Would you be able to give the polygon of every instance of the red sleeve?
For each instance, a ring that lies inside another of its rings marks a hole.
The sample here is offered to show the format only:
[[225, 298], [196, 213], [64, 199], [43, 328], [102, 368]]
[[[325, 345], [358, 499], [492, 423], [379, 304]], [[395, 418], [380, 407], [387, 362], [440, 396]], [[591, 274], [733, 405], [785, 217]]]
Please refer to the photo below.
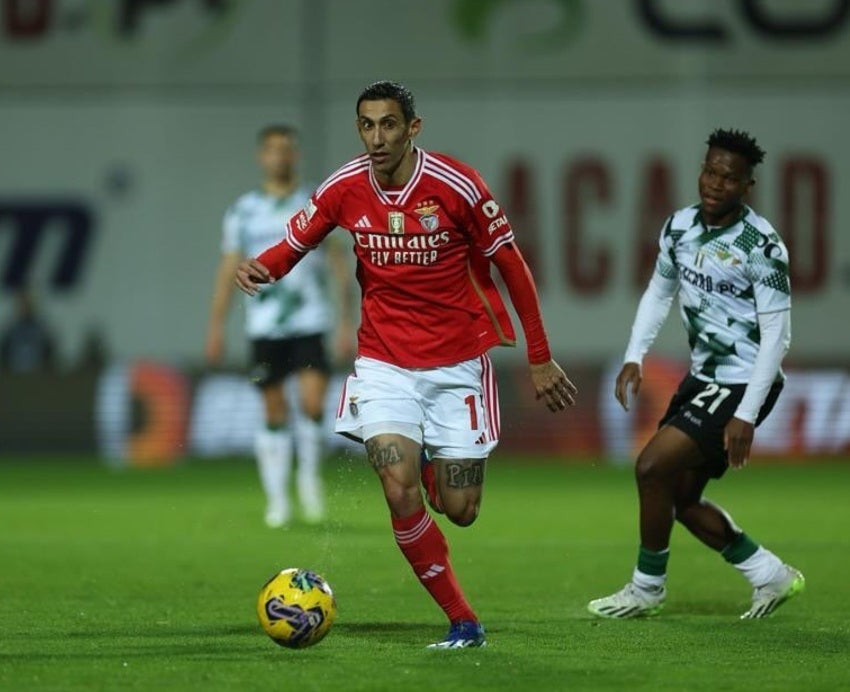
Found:
[[279, 279], [290, 271], [304, 255], [315, 247], [335, 228], [336, 224], [328, 210], [329, 205], [324, 194], [320, 203], [314, 195], [308, 202], [306, 207], [293, 216], [288, 222], [285, 236], [281, 242], [266, 250], [257, 257], [258, 261], [268, 268], [273, 278]]
[[514, 240], [514, 234], [508, 217], [495, 200], [485, 182], [474, 168], [466, 168], [467, 172], [477, 191], [479, 198], [468, 207], [468, 218], [467, 227], [470, 231], [474, 242], [482, 254], [486, 257], [491, 258], [498, 248]]
[[267, 249], [258, 256], [257, 260], [268, 269], [272, 277], [277, 280], [288, 273], [306, 253], [298, 253], [288, 242], [286, 237], [281, 242]]
[[514, 243], [508, 243], [500, 246], [490, 258], [497, 267], [506, 284], [513, 305], [521, 322], [526, 339], [528, 352], [528, 360], [530, 364], [541, 364], [551, 360], [551, 354], [541, 315], [537, 293], [533, 279], [524, 258]]

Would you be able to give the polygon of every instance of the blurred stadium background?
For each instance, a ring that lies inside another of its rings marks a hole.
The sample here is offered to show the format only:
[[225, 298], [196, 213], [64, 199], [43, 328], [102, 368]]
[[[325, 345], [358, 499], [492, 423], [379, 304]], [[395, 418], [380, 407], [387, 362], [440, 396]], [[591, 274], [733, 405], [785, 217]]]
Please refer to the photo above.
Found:
[[230, 321], [230, 372], [205, 371], [202, 351], [223, 211], [236, 196], [256, 183], [253, 153], [255, 131], [268, 122], [287, 121], [302, 129], [306, 176], [315, 183], [360, 150], [353, 126], [355, 97], [365, 84], [384, 77], [404, 81], [414, 90], [424, 122], [423, 147], [453, 154], [478, 167], [508, 211], [537, 279], [554, 351], [581, 389], [580, 405], [566, 416], [547, 417], [529, 392], [522, 348], [494, 353], [500, 367], [505, 451], [624, 462], [651, 430], [685, 364], [688, 349], [677, 315], [672, 314], [646, 367], [646, 386], [639, 406], [628, 416], [617, 411], [610, 393], [636, 304], [653, 263], [657, 231], [668, 212], [695, 199], [697, 173], [708, 133], [717, 126], [750, 129], [769, 154], [758, 175], [754, 204], [782, 233], [792, 253], [794, 331], [787, 390], [756, 440], [762, 456], [811, 460], [846, 456], [850, 448], [850, 215], [847, 121], [850, 110], [850, 3], [845, 0], [429, 0], [109, 0], [0, 0], [0, 325], [13, 319], [16, 291], [29, 288], [58, 345], [54, 368], [0, 373], [0, 460], [35, 454], [96, 455], [113, 464], [160, 465], [183, 459], [249, 453], [259, 403], [240, 371], [246, 352], [239, 309]]

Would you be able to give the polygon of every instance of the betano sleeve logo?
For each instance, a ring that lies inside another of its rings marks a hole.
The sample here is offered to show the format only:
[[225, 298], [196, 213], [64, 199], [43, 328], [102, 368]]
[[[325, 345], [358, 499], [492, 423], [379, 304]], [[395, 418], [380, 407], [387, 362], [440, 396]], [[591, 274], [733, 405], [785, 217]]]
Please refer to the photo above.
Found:
[[482, 211], [485, 216], [490, 219], [494, 219], [498, 215], [500, 210], [498, 204], [494, 200], [490, 199], [482, 203]]
[[294, 228], [301, 232], [305, 231], [309, 224], [309, 218], [307, 214], [306, 210], [302, 209], [293, 217], [292, 222]]
[[494, 200], [488, 199], [482, 205], [482, 213], [489, 219], [494, 219], [488, 226], [488, 234], [491, 235], [497, 231], [498, 229], [509, 225], [507, 218], [505, 214], [500, 215], [501, 210], [498, 204]]
[[310, 221], [317, 211], [317, 208], [312, 199], [310, 199], [305, 207], [292, 217], [292, 221], [293, 227], [302, 232], [306, 230]]

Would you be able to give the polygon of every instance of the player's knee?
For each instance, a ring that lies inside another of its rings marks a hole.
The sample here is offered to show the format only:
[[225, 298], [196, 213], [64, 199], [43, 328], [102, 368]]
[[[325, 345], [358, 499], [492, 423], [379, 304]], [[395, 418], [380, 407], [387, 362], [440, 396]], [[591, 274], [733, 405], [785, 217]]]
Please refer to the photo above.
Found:
[[460, 513], [447, 514], [448, 518], [457, 526], [466, 527], [472, 525], [478, 517], [478, 507], [467, 509]]
[[406, 486], [396, 483], [384, 483], [384, 494], [387, 501], [391, 508], [394, 509], [406, 503], [409, 499], [411, 494]]
[[650, 450], [645, 449], [640, 454], [635, 465], [635, 477], [638, 485], [643, 485], [656, 482], [662, 478], [662, 465], [657, 455]]
[[480, 500], [477, 498], [464, 498], [463, 502], [455, 502], [450, 505], [444, 507], [446, 515], [452, 523], [462, 527], [469, 526], [474, 523], [478, 516], [480, 508]]
[[417, 486], [410, 486], [395, 482], [384, 482], [384, 493], [387, 504], [391, 512], [396, 516], [407, 516], [417, 510], [422, 504], [421, 494]]
[[647, 455], [645, 451], [638, 456], [634, 469], [635, 478], [638, 485], [644, 484], [652, 478], [653, 472], [652, 456]]
[[300, 391], [300, 398], [299, 402], [302, 413], [317, 423], [322, 418], [324, 411], [326, 388], [323, 380], [317, 380], [313, 378], [302, 379]]
[[263, 391], [263, 397], [267, 423], [281, 424], [284, 423], [287, 417], [287, 413], [286, 402], [283, 396], [279, 384], [266, 387]]

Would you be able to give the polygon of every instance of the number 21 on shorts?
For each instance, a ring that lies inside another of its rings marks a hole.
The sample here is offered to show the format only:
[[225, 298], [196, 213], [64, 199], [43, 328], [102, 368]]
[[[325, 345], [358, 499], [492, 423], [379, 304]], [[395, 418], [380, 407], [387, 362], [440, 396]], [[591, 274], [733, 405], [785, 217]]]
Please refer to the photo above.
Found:
[[718, 384], [711, 382], [706, 385], [705, 389], [692, 398], [691, 404], [699, 408], [705, 408], [709, 414], [714, 414], [720, 405], [732, 392], [729, 388], [719, 386]]

